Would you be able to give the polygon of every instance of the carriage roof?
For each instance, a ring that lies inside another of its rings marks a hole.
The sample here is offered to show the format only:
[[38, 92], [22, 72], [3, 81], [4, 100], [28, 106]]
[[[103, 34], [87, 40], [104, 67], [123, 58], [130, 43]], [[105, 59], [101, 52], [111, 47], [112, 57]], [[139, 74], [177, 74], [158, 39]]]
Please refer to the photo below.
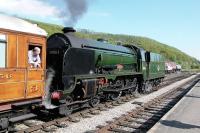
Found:
[[29, 22], [22, 19], [16, 17], [10, 16], [4, 14], [0, 14], [0, 27], [1, 29], [5, 29], [15, 31], [27, 33], [39, 35], [43, 36], [47, 36], [47, 32], [39, 27], [35, 24], [33, 24]]

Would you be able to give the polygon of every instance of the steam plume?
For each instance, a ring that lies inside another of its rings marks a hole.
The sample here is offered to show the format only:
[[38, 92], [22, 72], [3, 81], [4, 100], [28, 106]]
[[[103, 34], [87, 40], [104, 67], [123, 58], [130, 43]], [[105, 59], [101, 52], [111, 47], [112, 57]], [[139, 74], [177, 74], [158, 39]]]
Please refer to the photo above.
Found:
[[44, 105], [46, 109], [52, 109], [56, 107], [57, 106], [52, 105], [51, 103], [50, 92], [50, 88], [53, 78], [55, 74], [55, 71], [51, 68], [49, 68], [46, 73], [47, 77], [46, 78], [45, 93], [44, 100], [43, 98], [43, 103], [42, 104]]

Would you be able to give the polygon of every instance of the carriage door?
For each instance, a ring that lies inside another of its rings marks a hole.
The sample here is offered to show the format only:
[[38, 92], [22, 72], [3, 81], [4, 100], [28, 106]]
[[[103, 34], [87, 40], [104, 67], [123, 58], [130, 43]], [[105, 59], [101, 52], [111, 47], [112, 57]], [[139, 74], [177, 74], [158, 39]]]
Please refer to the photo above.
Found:
[[[27, 55], [28, 53], [28, 59], [27, 63], [28, 67], [27, 76], [27, 83], [26, 98], [32, 98], [39, 97], [43, 96], [45, 84], [44, 85], [45, 79], [45, 52], [44, 50], [46, 49], [44, 45], [41, 44], [43, 43], [39, 43], [33, 42], [35, 43], [30, 42], [28, 46], [28, 50]], [[38, 58], [34, 58], [37, 56], [33, 55], [33, 53], [35, 48], [39, 48], [40, 50], [40, 54], [38, 55], [40, 62], [38, 62], [38, 61]], [[33, 65], [35, 64], [32, 62], [37, 62], [39, 63], [37, 64], [39, 65]]]

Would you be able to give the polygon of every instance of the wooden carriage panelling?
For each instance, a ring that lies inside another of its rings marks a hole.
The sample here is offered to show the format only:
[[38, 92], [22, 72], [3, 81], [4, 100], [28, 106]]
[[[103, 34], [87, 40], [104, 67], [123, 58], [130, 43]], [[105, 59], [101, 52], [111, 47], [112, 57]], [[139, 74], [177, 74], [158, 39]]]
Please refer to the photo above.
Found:
[[[0, 105], [7, 102], [19, 100], [23, 100], [35, 98], [40, 98], [44, 95], [45, 79], [46, 57], [46, 35], [43, 33], [38, 35], [38, 34], [30, 32], [30, 33], [22, 31], [18, 31], [14, 29], [10, 29], [2, 28], [1, 25], [1, 21], [0, 24], [0, 53], [3, 53], [2, 55], [0, 54], [1, 58], [0, 63]], [[30, 68], [30, 66], [28, 62], [28, 51], [35, 47], [38, 46], [41, 50], [40, 59], [41, 57], [41, 68]]]

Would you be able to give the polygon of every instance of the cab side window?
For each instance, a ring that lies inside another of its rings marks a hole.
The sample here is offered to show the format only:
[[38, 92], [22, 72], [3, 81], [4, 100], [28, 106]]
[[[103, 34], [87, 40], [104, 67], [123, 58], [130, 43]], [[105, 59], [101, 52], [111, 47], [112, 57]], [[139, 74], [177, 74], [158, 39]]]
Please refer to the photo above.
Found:
[[0, 68], [5, 68], [6, 66], [6, 35], [4, 35], [0, 34]]

